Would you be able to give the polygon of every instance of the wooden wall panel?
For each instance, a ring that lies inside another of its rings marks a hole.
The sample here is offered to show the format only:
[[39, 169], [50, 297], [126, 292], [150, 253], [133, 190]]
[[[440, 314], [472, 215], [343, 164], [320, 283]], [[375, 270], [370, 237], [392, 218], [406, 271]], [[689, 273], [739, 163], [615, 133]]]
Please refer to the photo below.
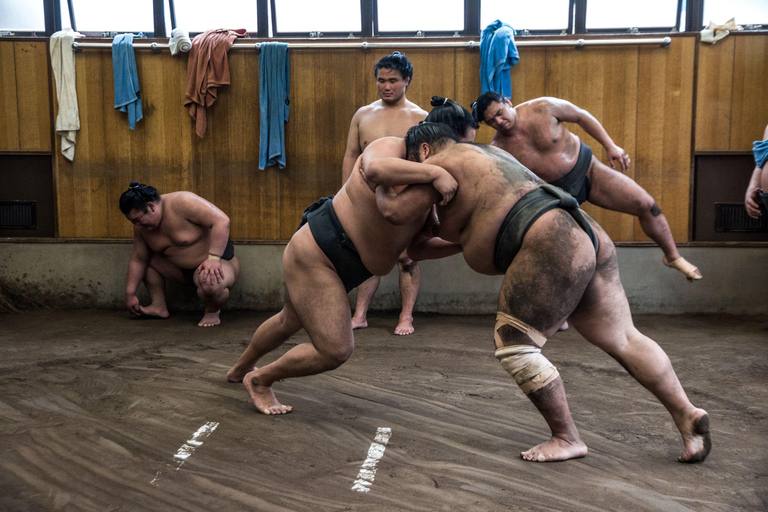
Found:
[[286, 169], [280, 172], [280, 237], [288, 240], [297, 229], [302, 211], [319, 197], [336, 193], [341, 186], [341, 169], [350, 121], [358, 108], [364, 104], [365, 56], [357, 50], [338, 50], [334, 51], [305, 50], [291, 52], [291, 100], [290, 119], [286, 126], [286, 149], [289, 155]]
[[[638, 78], [637, 74], [638, 58], [638, 47], [618, 48], [599, 48], [594, 47], [583, 50], [548, 48], [546, 59], [546, 95], [565, 99], [590, 112], [604, 127], [611, 138], [628, 153], [633, 162], [637, 161], [635, 152]], [[634, 217], [600, 208], [587, 203], [584, 208], [606, 231], [614, 241], [634, 241]], [[577, 125], [571, 124], [567, 126], [591, 147], [595, 156], [604, 163], [608, 164], [604, 147]], [[633, 165], [626, 174], [634, 180], [636, 166]]]
[[[691, 133], [693, 109], [693, 65], [696, 40], [692, 37], [674, 38], [671, 46], [667, 49], [644, 47], [640, 49], [638, 100], [636, 177], [638, 182], [655, 198], [668, 220], [675, 241], [684, 241], [688, 239], [691, 163]], [[634, 240], [648, 240], [636, 223]]]
[[19, 140], [19, 118], [17, 97], [15, 53], [15, 43], [10, 41], [0, 41], [0, 151], [18, 151], [20, 147]]
[[730, 131], [733, 90], [733, 74], [735, 37], [726, 38], [713, 45], [702, 43], [698, 43], [698, 60], [696, 114], [695, 139], [695, 147], [697, 151], [721, 151], [730, 149]]
[[51, 151], [51, 104], [49, 84], [49, 69], [47, 44], [43, 42], [15, 42], [16, 79], [18, 99], [19, 133], [19, 149], [23, 151]]
[[762, 139], [762, 135], [768, 120], [768, 94], [765, 89], [768, 84], [768, 35], [762, 35], [758, 37], [734, 37], [735, 44], [733, 82], [733, 110], [731, 126], [730, 149], [740, 151], [751, 150], [753, 141]]

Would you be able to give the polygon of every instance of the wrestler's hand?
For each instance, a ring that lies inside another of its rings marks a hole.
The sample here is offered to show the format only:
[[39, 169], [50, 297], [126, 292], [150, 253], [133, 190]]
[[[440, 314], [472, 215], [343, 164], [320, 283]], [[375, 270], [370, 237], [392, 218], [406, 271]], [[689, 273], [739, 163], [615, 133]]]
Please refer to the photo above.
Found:
[[126, 296], [126, 303], [127, 307], [131, 313], [137, 316], [141, 316], [140, 307], [140, 303], [138, 298], [136, 295]]
[[368, 181], [366, 178], [362, 161], [361, 159], [360, 164], [358, 171], [365, 182], [374, 193], [377, 185]]
[[212, 285], [217, 283], [221, 283], [224, 279], [222, 266], [220, 260], [206, 259], [198, 268], [200, 284], [207, 282], [206, 280]]
[[626, 172], [630, 167], [630, 159], [628, 154], [623, 149], [616, 145], [606, 148], [607, 156], [609, 160], [610, 164], [613, 169], [616, 169], [615, 165], [614, 160], [618, 161], [622, 170], [622, 171]]
[[758, 193], [762, 190], [755, 186], [748, 186], [745, 196], [745, 207], [749, 216], [754, 219], [758, 219], [762, 214], [760, 210], [759, 203], [760, 197], [759, 199]]
[[439, 203], [442, 207], [446, 205], [453, 199], [458, 187], [458, 183], [447, 171], [443, 170], [438, 175], [432, 183], [434, 187], [441, 195], [443, 200]]

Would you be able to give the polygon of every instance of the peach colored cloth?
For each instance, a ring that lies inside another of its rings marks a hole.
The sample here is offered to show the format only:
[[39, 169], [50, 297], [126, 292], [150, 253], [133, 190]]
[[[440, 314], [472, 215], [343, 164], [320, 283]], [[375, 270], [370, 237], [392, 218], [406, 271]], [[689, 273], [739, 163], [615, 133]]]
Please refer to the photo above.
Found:
[[247, 35], [246, 30], [215, 29], [207, 31], [195, 37], [188, 57], [187, 84], [184, 105], [196, 123], [196, 132], [199, 137], [203, 137], [207, 129], [206, 108], [211, 106], [216, 100], [218, 87], [231, 84], [228, 64], [227, 53], [236, 38]]

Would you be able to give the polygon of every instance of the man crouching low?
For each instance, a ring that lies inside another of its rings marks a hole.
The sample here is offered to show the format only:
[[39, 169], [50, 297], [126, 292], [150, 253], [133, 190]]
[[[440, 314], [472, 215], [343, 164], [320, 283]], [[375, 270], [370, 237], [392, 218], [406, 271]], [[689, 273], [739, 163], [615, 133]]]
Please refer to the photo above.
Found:
[[[226, 302], [238, 276], [240, 268], [238, 257], [234, 256], [234, 246], [229, 238], [230, 220], [226, 214], [210, 202], [191, 192], [181, 191], [159, 195], [156, 188], [133, 181], [120, 198], [120, 210], [134, 226], [134, 244], [129, 264], [126, 289], [126, 306], [135, 316], [146, 318], [165, 318], [169, 316], [165, 294], [165, 279], [194, 288], [205, 305], [205, 314], [197, 326], [208, 327], [220, 325], [220, 309]], [[150, 295], [151, 303], [147, 306], [141, 306], [135, 292], [143, 281]]]

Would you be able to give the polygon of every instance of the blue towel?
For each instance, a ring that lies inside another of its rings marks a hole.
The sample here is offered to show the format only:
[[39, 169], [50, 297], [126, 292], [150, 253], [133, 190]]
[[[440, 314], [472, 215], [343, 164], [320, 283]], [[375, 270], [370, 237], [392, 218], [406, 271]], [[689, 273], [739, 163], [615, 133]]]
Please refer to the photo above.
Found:
[[484, 29], [481, 36], [480, 57], [480, 64], [481, 92], [494, 91], [507, 98], [511, 98], [511, 80], [509, 71], [519, 60], [519, 53], [514, 42], [514, 29], [509, 25], [496, 20]]
[[129, 33], [119, 35], [114, 38], [112, 44], [114, 91], [114, 107], [122, 112], [127, 112], [130, 130], [134, 130], [136, 124], [143, 116], [138, 77], [132, 41], [135, 35]]
[[768, 159], [768, 140], [761, 141], [757, 141], [753, 142], [753, 149], [754, 159], [757, 167], [762, 168], [765, 164]]
[[289, 70], [288, 47], [287, 43], [267, 42], [261, 43], [259, 60], [260, 86], [260, 140], [259, 169], [263, 170], [267, 166], [277, 164], [281, 170], [286, 166], [284, 124], [289, 119]]

